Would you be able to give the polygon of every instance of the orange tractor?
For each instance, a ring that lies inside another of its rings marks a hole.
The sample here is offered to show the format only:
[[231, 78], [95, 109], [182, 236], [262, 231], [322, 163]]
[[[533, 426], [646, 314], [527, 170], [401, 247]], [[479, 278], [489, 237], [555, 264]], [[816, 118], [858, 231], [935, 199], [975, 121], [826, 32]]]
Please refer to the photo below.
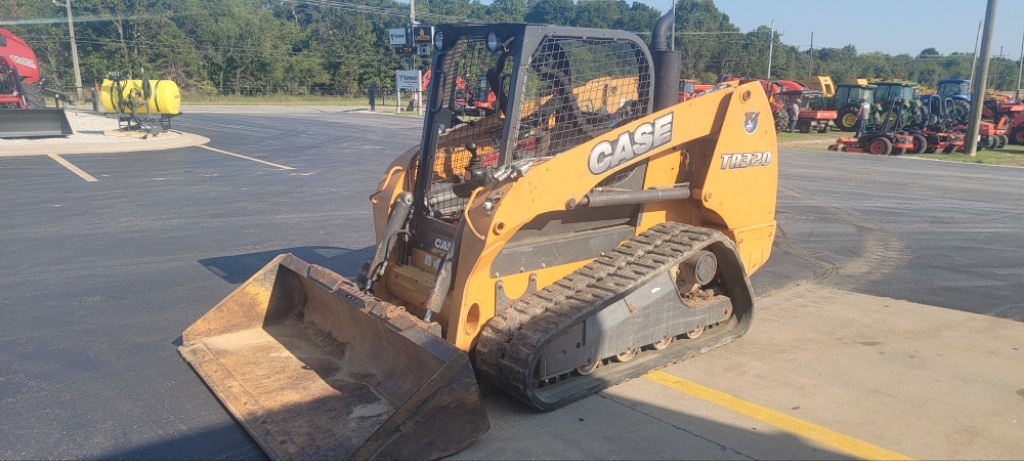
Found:
[[900, 131], [904, 125], [906, 114], [902, 111], [897, 110], [903, 103], [902, 98], [893, 101], [889, 113], [895, 113], [896, 117], [889, 117], [880, 125], [873, 126], [871, 130], [859, 137], [840, 137], [834, 144], [829, 146], [828, 150], [835, 151], [869, 153], [876, 155], [901, 155], [915, 148], [915, 138], [906, 132]]

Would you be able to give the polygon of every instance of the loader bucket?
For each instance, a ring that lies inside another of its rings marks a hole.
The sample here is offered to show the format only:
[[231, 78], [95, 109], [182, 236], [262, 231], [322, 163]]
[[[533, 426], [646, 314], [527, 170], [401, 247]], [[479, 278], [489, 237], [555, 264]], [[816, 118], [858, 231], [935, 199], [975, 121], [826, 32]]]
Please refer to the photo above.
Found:
[[64, 109], [0, 109], [0, 138], [52, 137], [57, 136], [66, 136], [74, 133], [65, 113]]
[[423, 321], [398, 307], [360, 292], [352, 282], [323, 267], [309, 264], [290, 254], [280, 255], [183, 332], [180, 353], [272, 459], [436, 459], [461, 450], [490, 428], [468, 355], [429, 331]]

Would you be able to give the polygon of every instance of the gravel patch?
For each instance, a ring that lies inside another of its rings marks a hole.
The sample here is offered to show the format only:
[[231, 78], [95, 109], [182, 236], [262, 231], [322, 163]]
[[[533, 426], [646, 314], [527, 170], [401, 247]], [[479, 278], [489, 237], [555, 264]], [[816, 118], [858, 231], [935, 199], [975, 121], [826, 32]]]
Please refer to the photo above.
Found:
[[61, 137], [26, 139], [0, 139], [0, 147], [15, 146], [57, 145], [78, 144], [136, 143], [143, 143], [155, 140], [164, 140], [178, 137], [182, 134], [172, 131], [147, 139], [113, 136], [105, 136], [104, 132], [118, 129], [118, 119], [89, 113], [67, 111], [66, 115], [75, 134], [65, 137]]

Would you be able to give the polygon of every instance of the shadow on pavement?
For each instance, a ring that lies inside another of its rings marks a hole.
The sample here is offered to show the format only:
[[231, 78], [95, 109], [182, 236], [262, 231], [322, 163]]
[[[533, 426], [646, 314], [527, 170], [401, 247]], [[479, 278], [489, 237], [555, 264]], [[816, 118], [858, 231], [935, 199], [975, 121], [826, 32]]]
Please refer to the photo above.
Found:
[[[445, 459], [506, 459], [510, 460], [545, 459], [797, 459], [834, 460], [856, 459], [849, 455], [829, 450], [783, 430], [765, 431], [725, 424], [674, 410], [667, 405], [658, 405], [604, 392], [551, 412], [533, 411], [510, 397], [500, 394], [485, 399], [491, 425], [490, 430], [464, 450]], [[238, 424], [216, 427], [182, 436], [104, 453], [99, 459], [267, 459], [265, 454]]]
[[236, 284], [244, 282], [261, 269], [279, 254], [290, 253], [311, 264], [315, 264], [329, 269], [349, 279], [354, 279], [360, 267], [373, 257], [374, 247], [370, 246], [359, 249], [352, 249], [324, 246], [305, 246], [237, 255], [203, 259], [197, 261], [215, 274], [230, 283]]

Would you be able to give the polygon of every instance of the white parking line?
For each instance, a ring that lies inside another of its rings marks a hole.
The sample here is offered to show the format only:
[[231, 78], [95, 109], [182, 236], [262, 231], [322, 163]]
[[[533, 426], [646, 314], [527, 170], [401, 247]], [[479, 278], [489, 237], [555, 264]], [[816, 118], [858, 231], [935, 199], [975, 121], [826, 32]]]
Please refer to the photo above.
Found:
[[58, 155], [56, 154], [49, 154], [48, 156], [79, 176], [88, 182], [97, 182], [98, 180], [84, 171], [79, 168]]
[[282, 165], [258, 159], [222, 150], [210, 147], [203, 145], [197, 147], [200, 147], [212, 151], [236, 157], [260, 163], [275, 167], [280, 169], [287, 170], [291, 170], [295, 169], [295, 168]]

